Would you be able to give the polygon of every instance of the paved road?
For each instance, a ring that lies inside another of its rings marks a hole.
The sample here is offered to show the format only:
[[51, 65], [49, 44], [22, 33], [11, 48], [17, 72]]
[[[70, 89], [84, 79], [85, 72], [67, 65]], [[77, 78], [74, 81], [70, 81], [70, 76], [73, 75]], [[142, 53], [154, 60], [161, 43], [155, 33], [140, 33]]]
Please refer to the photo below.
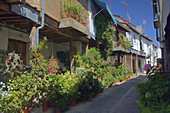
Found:
[[127, 81], [121, 84], [117, 84], [107, 89], [102, 93], [95, 98], [92, 99], [92, 102], [90, 102], [82, 103], [73, 107], [68, 111], [65, 113], [139, 113], [139, 108], [138, 110], [136, 100], [138, 99], [138, 95], [137, 95], [135, 90], [134, 89], [134, 85], [137, 83], [147, 81], [147, 77], [145, 76], [138, 76], [138, 77]]

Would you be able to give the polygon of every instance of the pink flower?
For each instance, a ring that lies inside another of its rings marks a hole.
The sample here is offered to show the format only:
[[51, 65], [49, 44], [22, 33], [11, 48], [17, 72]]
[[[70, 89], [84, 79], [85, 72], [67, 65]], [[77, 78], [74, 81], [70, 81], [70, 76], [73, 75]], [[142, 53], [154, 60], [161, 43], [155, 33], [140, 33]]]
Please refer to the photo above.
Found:
[[58, 70], [60, 67], [61, 66], [58, 66]]

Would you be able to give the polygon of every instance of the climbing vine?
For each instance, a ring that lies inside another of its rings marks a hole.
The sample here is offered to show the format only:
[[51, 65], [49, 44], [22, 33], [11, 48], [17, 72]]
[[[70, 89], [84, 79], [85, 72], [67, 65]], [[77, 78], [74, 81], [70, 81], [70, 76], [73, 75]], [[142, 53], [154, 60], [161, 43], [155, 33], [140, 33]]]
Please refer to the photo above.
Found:
[[109, 19], [104, 17], [104, 16], [99, 15], [99, 17], [98, 15], [95, 19], [95, 25], [97, 30], [96, 37], [97, 42], [98, 46], [101, 45], [103, 46], [104, 50], [102, 53], [104, 56], [105, 58], [106, 56], [106, 55], [111, 53], [113, 50], [114, 39], [115, 33], [115, 28], [114, 23], [109, 20]]

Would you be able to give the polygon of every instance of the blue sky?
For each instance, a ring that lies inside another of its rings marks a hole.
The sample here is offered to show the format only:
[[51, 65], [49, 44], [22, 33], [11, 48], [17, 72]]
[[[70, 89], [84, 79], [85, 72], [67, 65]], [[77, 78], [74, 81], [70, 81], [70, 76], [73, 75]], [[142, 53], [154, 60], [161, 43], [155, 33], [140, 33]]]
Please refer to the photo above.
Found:
[[[156, 35], [153, 23], [153, 12], [152, 7], [151, 0], [111, 0], [112, 14], [116, 15], [120, 15], [121, 17], [126, 18], [125, 13], [125, 8], [124, 3], [123, 5], [121, 1], [123, 1], [127, 3], [128, 4], [127, 11], [131, 19], [130, 22], [135, 25], [138, 26], [138, 25], [142, 25], [142, 26], [144, 30], [143, 20], [146, 20], [145, 29], [144, 33], [150, 38], [154, 41], [154, 44], [159, 45], [159, 44], [156, 40]], [[109, 2], [109, 0], [100, 0], [108, 4], [109, 8], [110, 7]]]

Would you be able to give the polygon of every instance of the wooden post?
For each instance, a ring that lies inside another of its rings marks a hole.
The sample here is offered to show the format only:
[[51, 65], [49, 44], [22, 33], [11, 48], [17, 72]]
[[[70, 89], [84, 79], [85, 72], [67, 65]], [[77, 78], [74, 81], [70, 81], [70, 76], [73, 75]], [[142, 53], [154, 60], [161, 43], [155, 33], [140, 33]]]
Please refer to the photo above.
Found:
[[118, 53], [118, 67], [120, 64], [120, 55]]
[[35, 46], [36, 48], [36, 28], [37, 27], [33, 26], [29, 36], [29, 42], [30, 40], [29, 44], [30, 42], [29, 49], [30, 50], [32, 50]]
[[86, 47], [86, 54], [88, 54], [89, 44], [87, 42]]
[[[33, 48], [36, 47], [36, 27], [34, 26], [32, 28], [29, 36], [29, 43], [27, 44], [27, 47], [28, 49], [26, 49], [27, 52], [26, 53], [27, 55], [26, 55], [26, 64], [29, 65], [32, 63], [30, 62], [30, 58], [28, 57], [28, 54], [30, 54], [30, 53]], [[27, 50], [28, 50], [28, 51]]]
[[126, 59], [126, 55], [124, 55], [124, 61], [125, 63], [124, 64], [126, 69], [127, 64]]
[[69, 49], [70, 57], [70, 70], [72, 74], [74, 70], [73, 63], [74, 63], [73, 58], [73, 39], [71, 37], [70, 42], [70, 51]]
[[133, 60], [132, 53], [130, 56], [131, 56], [130, 60], [131, 58], [131, 70], [133, 73]]
[[137, 55], [135, 56], [136, 62], [136, 77], [138, 74], [138, 59]]

